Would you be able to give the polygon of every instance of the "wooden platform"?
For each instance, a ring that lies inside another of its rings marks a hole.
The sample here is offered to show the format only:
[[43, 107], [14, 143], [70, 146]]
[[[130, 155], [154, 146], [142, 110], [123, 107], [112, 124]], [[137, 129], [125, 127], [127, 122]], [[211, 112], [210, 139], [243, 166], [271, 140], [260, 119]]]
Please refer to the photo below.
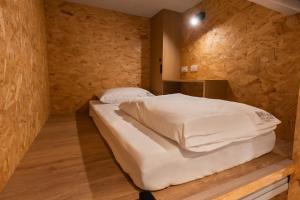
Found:
[[[45, 126], [41, 133], [34, 143], [4, 190], [0, 194], [0, 200], [101, 200], [133, 200], [138, 199], [138, 194], [140, 190], [133, 185], [128, 177], [122, 171], [114, 159], [107, 145], [100, 136], [98, 131], [90, 118], [86, 115], [77, 115], [75, 116], [60, 116], [52, 117]], [[153, 193], [157, 200], [173, 200], [192, 199], [194, 195], [201, 193], [223, 184], [232, 183], [239, 178], [257, 170], [262, 170], [285, 159], [285, 156], [271, 153], [242, 165], [215, 175], [185, 184], [168, 188], [164, 190]], [[275, 199], [280, 200], [286, 199], [286, 194], [283, 194]], [[288, 169], [284, 172], [288, 173]]]

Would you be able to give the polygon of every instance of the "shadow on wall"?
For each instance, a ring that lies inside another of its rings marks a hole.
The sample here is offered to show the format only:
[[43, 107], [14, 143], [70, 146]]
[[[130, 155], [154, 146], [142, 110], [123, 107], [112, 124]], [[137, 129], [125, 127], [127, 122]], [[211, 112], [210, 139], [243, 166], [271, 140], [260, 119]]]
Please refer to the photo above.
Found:
[[76, 113], [87, 114], [88, 114], [89, 108], [89, 102], [92, 100], [98, 100], [99, 98], [95, 95], [89, 99], [85, 102], [77, 109]]
[[135, 187], [128, 175], [125, 174], [115, 160], [111, 151], [109, 147], [101, 136], [97, 128], [93, 122], [92, 119], [87, 116], [87, 114], [77, 113], [76, 116], [76, 122], [78, 137], [82, 155], [82, 157], [86, 171], [87, 178], [89, 183], [89, 186], [93, 195], [93, 199], [115, 199], [120, 198], [120, 195], [123, 195], [131, 199], [138, 196], [139, 189]]

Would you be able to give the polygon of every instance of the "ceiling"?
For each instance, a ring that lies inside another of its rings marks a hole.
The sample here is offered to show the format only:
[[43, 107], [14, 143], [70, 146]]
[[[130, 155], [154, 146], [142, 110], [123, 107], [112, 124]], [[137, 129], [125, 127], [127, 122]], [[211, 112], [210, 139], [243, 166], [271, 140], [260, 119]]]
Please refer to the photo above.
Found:
[[103, 8], [118, 11], [125, 13], [134, 15], [147, 17], [151, 17], [161, 10], [164, 9], [175, 10], [173, 11], [183, 12], [192, 7], [201, 1], [202, 0], [65, 0], [71, 2], [84, 4]]

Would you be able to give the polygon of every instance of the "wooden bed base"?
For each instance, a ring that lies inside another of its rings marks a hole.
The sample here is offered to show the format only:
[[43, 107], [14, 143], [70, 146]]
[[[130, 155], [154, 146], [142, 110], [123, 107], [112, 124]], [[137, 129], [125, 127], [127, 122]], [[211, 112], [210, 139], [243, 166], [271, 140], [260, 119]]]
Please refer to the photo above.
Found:
[[245, 175], [232, 180], [227, 183], [205, 191], [206, 192], [199, 193], [184, 199], [187, 200], [196, 200], [207, 199], [207, 200], [211, 199], [218, 200], [239, 199], [248, 195], [252, 194], [260, 189], [270, 185], [290, 175], [294, 172], [294, 166], [292, 160], [287, 159], [279, 162]]
[[292, 161], [275, 153], [270, 153], [241, 165], [207, 177], [177, 186], [173, 186], [163, 190], [155, 192], [153, 194], [157, 200], [163, 199], [166, 200], [232, 200], [239, 199], [257, 191], [278, 181], [294, 173], [294, 165]]

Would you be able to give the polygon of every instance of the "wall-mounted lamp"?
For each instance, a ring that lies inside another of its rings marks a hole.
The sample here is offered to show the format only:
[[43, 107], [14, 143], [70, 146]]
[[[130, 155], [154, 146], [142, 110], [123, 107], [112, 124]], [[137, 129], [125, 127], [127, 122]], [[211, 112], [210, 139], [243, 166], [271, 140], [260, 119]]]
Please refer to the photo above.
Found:
[[200, 12], [190, 18], [190, 25], [193, 26], [197, 26], [200, 22], [204, 20], [206, 16], [206, 13], [204, 12]]

